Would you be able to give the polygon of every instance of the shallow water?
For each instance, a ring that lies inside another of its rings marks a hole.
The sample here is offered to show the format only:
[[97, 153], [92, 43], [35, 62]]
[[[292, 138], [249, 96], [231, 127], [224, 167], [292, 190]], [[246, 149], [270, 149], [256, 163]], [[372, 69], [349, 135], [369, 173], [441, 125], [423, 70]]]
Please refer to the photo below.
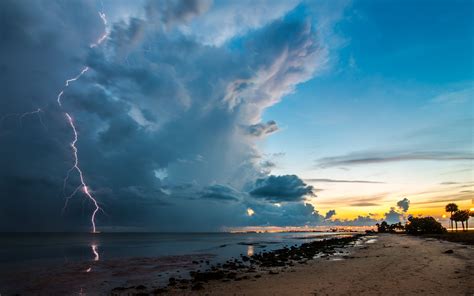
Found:
[[70, 233], [1, 234], [0, 239], [0, 293], [35, 293], [41, 291], [50, 293], [71, 294], [91, 294], [91, 291], [105, 291], [113, 285], [129, 285], [138, 284], [150, 278], [156, 279], [154, 284], [160, 284], [172, 274], [187, 273], [191, 270], [204, 268], [210, 264], [241, 255], [251, 255], [263, 251], [267, 251], [344, 234], [328, 233], [293, 232], [295, 233], [247, 233], [243, 234], [221, 233]]
[[265, 249], [269, 250], [287, 245], [298, 244], [323, 237], [336, 235], [333, 233], [310, 233], [306, 232], [296, 233], [246, 233], [242, 234], [222, 233], [88, 233], [36, 233], [0, 234], [0, 264], [5, 265], [19, 265], [26, 263], [39, 262], [43, 263], [94, 260], [96, 256], [92, 250], [93, 245], [101, 260], [134, 257], [154, 257], [195, 254], [211, 253], [221, 256], [230, 256], [249, 252], [249, 245], [257, 249]]

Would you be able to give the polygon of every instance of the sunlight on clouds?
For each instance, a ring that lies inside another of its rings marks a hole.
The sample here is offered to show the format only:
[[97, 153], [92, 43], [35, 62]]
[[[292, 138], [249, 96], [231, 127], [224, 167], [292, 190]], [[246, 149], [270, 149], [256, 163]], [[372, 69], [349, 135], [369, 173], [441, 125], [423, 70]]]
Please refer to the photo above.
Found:
[[246, 212], [249, 217], [253, 216], [255, 213], [255, 211], [251, 208], [247, 208], [247, 211]]

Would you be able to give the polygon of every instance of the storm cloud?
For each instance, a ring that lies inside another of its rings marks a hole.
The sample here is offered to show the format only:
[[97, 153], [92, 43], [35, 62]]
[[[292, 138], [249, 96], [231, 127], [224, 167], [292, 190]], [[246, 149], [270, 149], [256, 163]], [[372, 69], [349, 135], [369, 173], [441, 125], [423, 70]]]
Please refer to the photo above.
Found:
[[278, 176], [271, 175], [267, 177], [258, 179], [255, 181], [255, 188], [249, 194], [255, 197], [260, 198], [273, 202], [285, 202], [302, 201], [307, 196], [314, 196], [313, 187], [306, 184], [299, 178], [295, 175], [286, 175]]
[[239, 192], [229, 186], [221, 185], [215, 184], [217, 185], [213, 185], [206, 187], [206, 189], [201, 193], [200, 198], [208, 199], [223, 200], [238, 201], [240, 196]]
[[[186, 230], [217, 230], [224, 226], [319, 223], [322, 219], [313, 206], [304, 203], [306, 196], [313, 196], [313, 189], [295, 175], [269, 176], [257, 146], [258, 141], [279, 129], [274, 120], [262, 122], [262, 113], [294, 90], [297, 85], [311, 79], [328, 61], [328, 47], [318, 37], [320, 26], [305, 16], [305, 5], [279, 5], [278, 15], [259, 15], [259, 21], [252, 23], [251, 30], [235, 30], [233, 35], [212, 43], [200, 33], [194, 34], [193, 28], [206, 28], [201, 15], [215, 13], [212, 9], [223, 9], [221, 5], [215, 6], [209, 1], [170, 1], [159, 7], [156, 1], [145, 1], [143, 7], [132, 9], [140, 14], [108, 15], [110, 21], [105, 29], [98, 12], [102, 9], [95, 1], [6, 1], [0, 2], [2, 13], [0, 65], [2, 72], [0, 109], [3, 117], [0, 123], [0, 194], [3, 204], [0, 210], [0, 230], [44, 231], [88, 230], [90, 205], [79, 191], [61, 216], [64, 198], [78, 187], [78, 175], [71, 175], [64, 189], [62, 181], [73, 162], [70, 144], [74, 136], [64, 117], [65, 110], [72, 115], [78, 131], [78, 157], [87, 182], [105, 212], [98, 215], [99, 229]], [[86, 65], [90, 70], [68, 88], [63, 96], [63, 109], [57, 108], [56, 97], [67, 79], [75, 77]], [[89, 48], [105, 30], [110, 34], [101, 46]], [[42, 113], [24, 117], [20, 114], [40, 108]], [[245, 214], [249, 205], [256, 213], [250, 217]], [[280, 208], [272, 204], [283, 202]], [[123, 11], [115, 6], [115, 13]], [[39, 115], [45, 125], [39, 124]]]
[[336, 211], [334, 210], [329, 210], [325, 215], [324, 219], [327, 220], [332, 219], [330, 218], [334, 216], [335, 214], [336, 216]]

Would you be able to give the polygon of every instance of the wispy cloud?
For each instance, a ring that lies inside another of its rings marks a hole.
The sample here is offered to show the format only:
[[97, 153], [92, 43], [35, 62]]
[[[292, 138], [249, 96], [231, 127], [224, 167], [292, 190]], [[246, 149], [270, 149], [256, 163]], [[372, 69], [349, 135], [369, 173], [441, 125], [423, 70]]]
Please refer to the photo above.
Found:
[[372, 152], [358, 152], [340, 156], [328, 157], [317, 159], [317, 166], [322, 168], [333, 167], [343, 165], [347, 166], [350, 165], [361, 165], [382, 163], [406, 161], [446, 161], [469, 160], [474, 160], [474, 154], [470, 152], [452, 151], [426, 151], [404, 152], [386, 152], [376, 151]]
[[458, 185], [460, 186], [455, 186], [454, 188], [462, 188], [474, 186], [474, 182], [463, 182], [451, 181], [448, 181], [439, 183], [441, 185]]
[[385, 184], [385, 182], [376, 181], [362, 180], [351, 180], [331, 179], [323, 179], [312, 178], [308, 179], [304, 179], [305, 182], [309, 182], [328, 183], [354, 183], [373, 184]]
[[377, 206], [381, 205], [377, 203], [365, 202], [360, 202], [358, 203], [354, 203], [350, 204], [350, 206], [355, 207], [363, 207], [373, 206]]
[[472, 100], [474, 93], [474, 87], [469, 87], [467, 88], [443, 93], [433, 98], [432, 101], [433, 103], [450, 104], [455, 104], [467, 102], [467, 101]]
[[322, 200], [318, 201], [318, 204], [323, 205], [325, 204], [337, 206], [348, 206], [356, 207], [361, 206], [359, 207], [370, 206], [379, 206], [382, 201], [391, 193], [389, 192], [382, 193], [377, 193], [372, 195], [362, 196], [342, 196], [336, 197], [326, 200]]
[[442, 194], [434, 196], [426, 200], [425, 200], [414, 202], [411, 204], [418, 205], [423, 205], [425, 208], [427, 204], [428, 205], [436, 203], [445, 203], [453, 201], [454, 202], [459, 202], [471, 199], [473, 196], [472, 192], [463, 192], [454, 196], [451, 193], [447, 194]]

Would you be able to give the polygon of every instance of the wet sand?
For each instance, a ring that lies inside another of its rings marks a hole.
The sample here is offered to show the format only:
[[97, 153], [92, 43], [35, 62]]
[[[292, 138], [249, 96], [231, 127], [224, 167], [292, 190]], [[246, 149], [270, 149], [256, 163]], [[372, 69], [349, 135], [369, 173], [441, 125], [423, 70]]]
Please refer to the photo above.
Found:
[[174, 289], [165, 291], [165, 295], [474, 295], [474, 246], [470, 246], [433, 239], [421, 238], [403, 235], [382, 234], [360, 248], [353, 248], [350, 255], [341, 260], [334, 260], [329, 257], [309, 261], [305, 264], [297, 264], [284, 271], [277, 268], [258, 277], [253, 276], [242, 280], [225, 282], [219, 281], [211, 281], [203, 284], [203, 289], [197, 291]]

